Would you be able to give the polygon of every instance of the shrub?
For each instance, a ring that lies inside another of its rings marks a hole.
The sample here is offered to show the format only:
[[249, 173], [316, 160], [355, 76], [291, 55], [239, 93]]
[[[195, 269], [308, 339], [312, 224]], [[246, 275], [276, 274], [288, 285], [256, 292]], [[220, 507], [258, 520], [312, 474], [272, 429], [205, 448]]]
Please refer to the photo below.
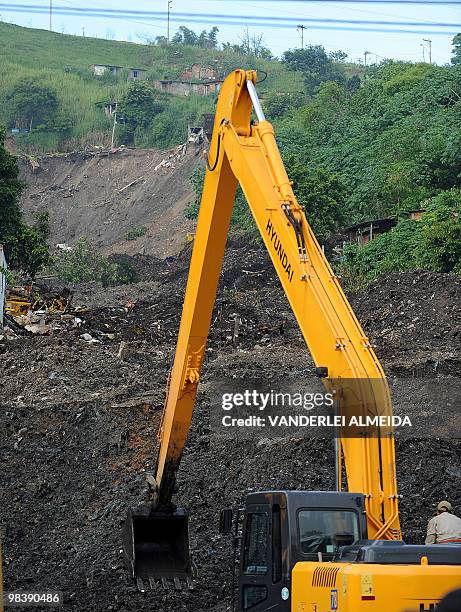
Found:
[[438, 272], [452, 272], [461, 273], [461, 191], [457, 189], [442, 192], [425, 202], [426, 211], [419, 220], [401, 219], [391, 231], [378, 237], [363, 247], [348, 245], [345, 249], [345, 266], [350, 274], [355, 274], [368, 280], [387, 272], [399, 272], [418, 269], [423, 269]]
[[134, 273], [127, 264], [111, 263], [106, 256], [101, 254], [93, 243], [87, 237], [81, 237], [75, 244], [72, 250], [59, 252], [54, 258], [50, 267], [50, 272], [62, 280], [75, 283], [96, 281], [105, 286], [130, 283], [134, 280]]
[[135, 227], [129, 230], [125, 235], [126, 240], [135, 240], [140, 237], [144, 236], [147, 232], [147, 227], [145, 226], [138, 226], [140, 227]]

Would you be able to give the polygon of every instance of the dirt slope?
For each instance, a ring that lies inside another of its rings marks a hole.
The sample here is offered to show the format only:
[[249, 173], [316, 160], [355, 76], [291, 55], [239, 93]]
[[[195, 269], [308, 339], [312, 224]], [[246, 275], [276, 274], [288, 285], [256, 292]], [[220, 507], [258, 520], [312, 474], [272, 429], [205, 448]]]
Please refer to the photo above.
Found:
[[[195, 198], [190, 178], [201, 159], [201, 151], [192, 144], [183, 155], [181, 149], [165, 152], [150, 150], [123, 150], [109, 156], [101, 155], [85, 157], [79, 153], [56, 157], [45, 157], [39, 160], [39, 166], [33, 170], [28, 160], [20, 160], [21, 175], [27, 186], [21, 198], [21, 206], [30, 220], [34, 213], [46, 211], [50, 214], [51, 244], [66, 243], [71, 245], [81, 236], [88, 236], [107, 253], [152, 254], [162, 258], [177, 254], [184, 246], [187, 233], [193, 230], [193, 223], [184, 218], [184, 210], [187, 204]], [[146, 234], [134, 240], [126, 240], [126, 233], [141, 226], [146, 228]]]
[[[139, 284], [103, 290], [92, 285], [77, 287], [76, 301], [91, 304], [81, 329], [56, 331], [51, 338], [26, 338], [0, 345], [0, 370], [2, 374], [2, 411], [0, 417], [0, 448], [3, 463], [0, 512], [5, 548], [6, 588], [52, 587], [64, 590], [66, 610], [92, 612], [104, 611], [213, 612], [229, 609], [231, 543], [217, 534], [219, 508], [241, 504], [247, 491], [263, 488], [330, 489], [334, 485], [332, 441], [307, 438], [222, 442], [210, 430], [210, 385], [224, 375], [251, 376], [272, 382], [312, 377], [313, 369], [287, 302], [274, 277], [265, 253], [256, 249], [232, 248], [228, 250], [191, 433], [179, 474], [177, 502], [191, 510], [191, 547], [200, 574], [193, 592], [156, 589], [138, 593], [126, 574], [120, 553], [120, 528], [128, 507], [144, 499], [144, 472], [155, 458], [155, 434], [160, 420], [166, 377], [172, 360], [187, 266], [187, 253], [170, 263], [144, 257], [149, 279]], [[461, 288], [459, 276], [403, 274], [387, 277], [351, 299], [388, 372], [398, 371], [411, 378], [426, 375], [428, 359], [437, 354], [439, 372], [460, 372], [459, 308]], [[436, 501], [450, 498], [459, 514], [461, 507], [461, 446], [459, 440], [411, 439], [398, 442], [398, 472], [403, 526], [409, 542], [420, 542]], [[235, 312], [242, 317], [242, 330], [236, 345], [230, 340]], [[129, 342], [130, 352], [123, 362], [115, 357], [121, 339]], [[101, 342], [88, 345], [79, 336], [87, 331]], [[128, 312], [123, 307], [129, 297], [138, 300], [134, 309]], [[132, 406], [123, 403], [144, 394], [145, 399]], [[399, 307], [388, 313], [390, 302]], [[432, 311], [436, 295], [438, 312]]]

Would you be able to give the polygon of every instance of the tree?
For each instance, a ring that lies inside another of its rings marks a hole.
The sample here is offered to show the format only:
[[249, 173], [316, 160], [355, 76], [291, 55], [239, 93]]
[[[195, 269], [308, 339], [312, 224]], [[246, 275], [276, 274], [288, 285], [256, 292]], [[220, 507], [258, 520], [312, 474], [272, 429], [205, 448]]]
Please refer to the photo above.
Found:
[[460, 64], [461, 64], [461, 33], [458, 33], [453, 39], [452, 43], [453, 45], [453, 54], [452, 56], [451, 63], [455, 65]]
[[257, 34], [255, 33], [251, 35], [247, 27], [239, 38], [241, 44], [233, 47], [234, 50], [243, 54], [263, 59], [272, 59], [273, 57], [271, 52], [263, 43], [263, 33]]
[[311, 45], [303, 49], [298, 49], [286, 51], [282, 57], [282, 61], [286, 66], [290, 70], [303, 72], [307, 92], [312, 95], [316, 92], [321, 83], [329, 80], [341, 83], [345, 83], [345, 77], [344, 68], [335, 63], [327, 54], [322, 45]]
[[421, 220], [421, 241], [418, 247], [419, 262], [421, 266], [435, 271], [446, 272], [454, 271], [461, 274], [461, 192], [458, 188], [441, 192], [426, 203], [426, 211]]
[[181, 44], [195, 46], [198, 44], [198, 35], [194, 31], [190, 29], [185, 26], [180, 26], [178, 30], [175, 34], [172, 39], [172, 44]]
[[123, 118], [125, 136], [129, 141], [133, 139], [135, 133], [137, 129], [145, 130], [152, 122], [155, 116], [163, 110], [164, 106], [160, 100], [154, 97], [154, 92], [147, 84], [140, 82], [133, 82], [121, 100], [118, 111], [118, 116]]
[[208, 31], [204, 30], [199, 34], [190, 29], [185, 26], [180, 26], [178, 30], [172, 38], [172, 43], [185, 45], [196, 46], [211, 49], [216, 49], [218, 45], [217, 35], [219, 31], [218, 27], [214, 26]]
[[218, 45], [217, 35], [220, 30], [215, 26], [208, 32], [203, 29], [198, 38], [197, 43], [199, 47], [211, 49], [216, 49]]
[[4, 103], [6, 111], [7, 122], [10, 127], [16, 126], [25, 127], [32, 129], [33, 126], [47, 125], [51, 124], [59, 109], [59, 104], [56, 92], [52, 88], [39, 84], [35, 79], [29, 78], [24, 78], [17, 82], [6, 94], [4, 99]]
[[104, 286], [106, 286], [136, 282], [136, 275], [129, 265], [113, 262], [99, 252], [97, 248], [87, 237], [82, 236], [75, 244], [72, 250], [59, 252], [52, 262], [51, 270], [58, 278], [67, 282], [88, 282], [95, 281], [100, 283]]
[[349, 92], [354, 93], [360, 88], [361, 84], [361, 80], [359, 76], [357, 75], [353, 75], [352, 77], [348, 79], [346, 85], [347, 89]]
[[168, 44], [168, 40], [166, 36], [156, 36], [154, 40], [154, 44], [158, 46], [165, 46]]
[[298, 108], [305, 103], [305, 94], [299, 92], [295, 93], [282, 93], [272, 92], [264, 98], [264, 106], [268, 116], [272, 120], [283, 116], [291, 109]]
[[29, 227], [24, 223], [22, 213], [18, 205], [18, 201], [22, 188], [22, 184], [18, 179], [19, 174], [16, 159], [5, 150], [4, 145], [5, 132], [0, 127], [0, 241], [4, 246], [7, 259], [11, 268], [21, 271], [33, 277], [48, 261], [49, 256], [46, 241], [48, 229], [47, 217], [41, 216], [38, 220], [37, 227]]
[[311, 169], [298, 159], [294, 158], [286, 164], [290, 169], [290, 178], [293, 182], [293, 188], [299, 202], [302, 206], [317, 238], [321, 241], [325, 240], [329, 235], [337, 230], [344, 220], [344, 211], [346, 195], [346, 189], [341, 176], [337, 173], [332, 173], [322, 168]]
[[348, 56], [348, 54], [341, 50], [336, 50], [338, 51], [330, 52], [328, 57], [334, 61], [341, 63], [345, 61]]

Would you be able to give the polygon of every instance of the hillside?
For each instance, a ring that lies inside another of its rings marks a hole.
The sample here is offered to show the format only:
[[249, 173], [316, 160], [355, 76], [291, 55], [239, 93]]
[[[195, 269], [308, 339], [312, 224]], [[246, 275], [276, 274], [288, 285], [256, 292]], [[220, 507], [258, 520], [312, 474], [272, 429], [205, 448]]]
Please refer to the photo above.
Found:
[[[262, 92], [299, 92], [303, 90], [303, 79], [300, 73], [289, 72], [280, 62], [251, 58], [229, 50], [221, 51], [183, 45], [158, 46], [80, 37], [27, 28], [0, 22], [0, 38], [2, 42], [0, 50], [0, 101], [20, 79], [29, 78], [56, 91], [65, 122], [70, 128], [64, 133], [50, 129], [19, 138], [17, 142], [20, 149], [33, 153], [54, 150], [72, 151], [83, 146], [106, 145], [110, 142], [111, 122], [96, 104], [108, 100], [120, 100], [128, 88], [126, 75], [95, 77], [90, 68], [92, 64], [104, 64], [145, 69], [148, 84], [159, 78], [176, 78], [195, 63], [212, 66], [220, 77], [236, 67], [258, 68], [268, 73]], [[188, 124], [201, 119], [202, 112], [213, 112], [214, 100], [212, 96], [206, 98], [192, 94], [185, 100], [172, 96], [156, 94], [168, 111], [160, 120], [167, 126], [165, 130], [158, 130], [147, 146], [168, 147], [184, 142]], [[0, 108], [0, 123], [7, 123], [7, 108], [4, 103]]]
[[28, 220], [33, 220], [35, 213], [48, 212], [50, 221], [50, 244], [65, 243], [72, 245], [82, 236], [86, 236], [107, 253], [148, 254], [163, 258], [176, 254], [185, 246], [187, 233], [193, 231], [194, 224], [185, 218], [184, 209], [195, 197], [190, 177], [201, 160], [200, 149], [192, 147], [166, 152], [151, 150], [123, 150], [111, 155], [73, 155], [40, 158], [33, 168], [27, 160], [20, 160], [21, 178], [27, 185], [20, 202]]
[[148, 53], [148, 47], [139, 44], [63, 34], [37, 29], [27, 28], [8, 23], [0, 22], [0, 36], [2, 43], [0, 50], [0, 57], [3, 62], [9, 62], [33, 69], [44, 69], [61, 70], [68, 65], [80, 68], [87, 67], [94, 63], [121, 65], [127, 65], [135, 67], [150, 67], [152, 63], [152, 55]]

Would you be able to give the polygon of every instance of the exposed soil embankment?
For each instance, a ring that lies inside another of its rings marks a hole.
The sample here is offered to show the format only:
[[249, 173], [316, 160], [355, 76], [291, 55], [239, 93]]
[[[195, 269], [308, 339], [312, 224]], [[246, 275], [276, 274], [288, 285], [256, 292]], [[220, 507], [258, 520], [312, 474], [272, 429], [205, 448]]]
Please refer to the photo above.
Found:
[[[334, 485], [332, 440], [291, 437], [222, 443], [210, 432], [208, 385], [226, 375], [254, 377], [273, 383], [313, 376], [313, 369], [284, 295], [276, 281], [264, 251], [232, 247], [227, 252], [196, 411], [180, 471], [177, 502], [191, 510], [191, 548], [199, 571], [194, 592], [157, 589], [139, 594], [122, 566], [120, 530], [127, 508], [143, 500], [145, 470], [152, 467], [166, 379], [173, 355], [187, 268], [187, 254], [169, 263], [146, 258], [142, 262], [149, 271], [148, 279], [140, 284], [103, 290], [90, 285], [76, 288], [76, 302], [91, 304], [81, 328], [56, 330], [52, 337], [23, 338], [0, 345], [0, 366], [2, 374], [1, 451], [3, 464], [0, 509], [3, 538], [6, 589], [55, 588], [64, 591], [66, 610], [93, 612], [105, 610], [121, 611], [197, 612], [225, 610], [229, 600], [231, 543], [218, 535], [219, 508], [242, 504], [246, 492], [262, 488], [331, 489]], [[422, 376], [459, 367], [461, 285], [458, 276], [404, 274], [388, 276], [351, 299], [386, 369]], [[403, 525], [409, 542], [420, 542], [436, 502], [445, 497], [461, 510], [461, 444], [455, 440], [409, 440], [398, 442], [398, 472]], [[128, 341], [129, 352], [123, 361], [116, 357], [120, 340]], [[232, 341], [235, 313], [243, 320], [236, 343]], [[85, 331], [100, 342], [89, 344], [79, 336]], [[137, 301], [133, 309], [123, 307], [129, 298]]]
[[21, 176], [27, 185], [20, 203], [28, 218], [32, 221], [34, 213], [49, 212], [52, 246], [61, 243], [73, 244], [80, 236], [87, 236], [106, 252], [127, 253], [131, 255], [139, 253], [152, 254], [161, 258], [179, 253], [186, 243], [186, 235], [193, 230], [193, 223], [184, 217], [184, 209], [195, 197], [190, 179], [201, 158], [201, 150], [192, 145], [185, 149], [179, 148], [169, 152], [152, 150], [119, 150], [108, 155], [94, 155], [74, 154], [40, 158], [37, 166], [24, 159], [20, 160]]

